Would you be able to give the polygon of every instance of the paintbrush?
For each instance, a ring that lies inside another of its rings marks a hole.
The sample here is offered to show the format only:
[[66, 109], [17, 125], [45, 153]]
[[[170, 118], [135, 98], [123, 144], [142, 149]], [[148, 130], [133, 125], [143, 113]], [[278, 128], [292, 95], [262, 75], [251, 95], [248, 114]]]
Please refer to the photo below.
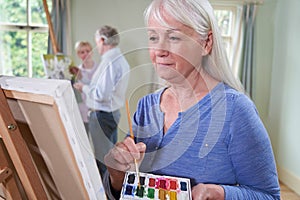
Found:
[[[130, 136], [133, 140], [134, 139], [134, 135], [133, 133], [131, 121], [130, 112], [128, 100], [126, 100], [126, 107], [128, 122], [130, 132]], [[139, 167], [136, 159], [134, 159], [136, 172], [138, 179], [138, 187], [140, 187], [140, 182]]]

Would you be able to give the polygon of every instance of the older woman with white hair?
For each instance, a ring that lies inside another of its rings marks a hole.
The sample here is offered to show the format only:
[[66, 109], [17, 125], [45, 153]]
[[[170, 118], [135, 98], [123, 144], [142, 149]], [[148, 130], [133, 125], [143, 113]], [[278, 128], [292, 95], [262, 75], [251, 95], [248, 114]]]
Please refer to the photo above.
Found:
[[105, 161], [108, 171], [104, 178], [104, 182], [110, 199], [119, 198], [126, 170], [130, 170], [136, 160], [140, 163], [140, 171], [155, 174], [189, 178], [192, 186], [192, 196], [193, 200], [222, 199], [280, 199], [280, 191], [274, 158], [270, 141], [268, 135], [253, 103], [244, 93], [241, 83], [235, 78], [231, 72], [222, 43], [221, 37], [213, 14], [213, 10], [208, 0], [153, 0], [145, 12], [145, 18], [148, 32], [150, 57], [157, 74], [168, 83], [168, 86], [152, 94], [147, 95], [139, 101], [137, 109], [133, 117], [133, 125], [134, 139], [127, 137], [121, 142], [117, 143], [105, 157]]

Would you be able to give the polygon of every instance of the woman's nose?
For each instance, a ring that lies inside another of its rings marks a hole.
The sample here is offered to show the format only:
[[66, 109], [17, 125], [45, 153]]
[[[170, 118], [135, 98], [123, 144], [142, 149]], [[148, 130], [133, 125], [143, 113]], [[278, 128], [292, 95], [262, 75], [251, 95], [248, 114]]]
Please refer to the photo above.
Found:
[[165, 49], [155, 49], [155, 55], [158, 56], [163, 57], [164, 56], [168, 56], [169, 55], [169, 51]]
[[155, 44], [154, 51], [156, 56], [168, 56], [169, 54], [169, 44], [168, 46], [167, 42], [161, 41], [156, 45]]

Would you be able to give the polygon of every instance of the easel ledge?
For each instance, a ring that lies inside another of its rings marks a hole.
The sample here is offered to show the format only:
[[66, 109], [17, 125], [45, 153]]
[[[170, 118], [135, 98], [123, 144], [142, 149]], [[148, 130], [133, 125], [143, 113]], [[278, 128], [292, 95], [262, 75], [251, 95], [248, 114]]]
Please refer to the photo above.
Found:
[[49, 95], [37, 94], [31, 94], [29, 95], [28, 93], [15, 91], [9, 90], [3, 90], [6, 97], [9, 98], [17, 99], [40, 103], [51, 105], [54, 103], [54, 99], [53, 98], [48, 96]]

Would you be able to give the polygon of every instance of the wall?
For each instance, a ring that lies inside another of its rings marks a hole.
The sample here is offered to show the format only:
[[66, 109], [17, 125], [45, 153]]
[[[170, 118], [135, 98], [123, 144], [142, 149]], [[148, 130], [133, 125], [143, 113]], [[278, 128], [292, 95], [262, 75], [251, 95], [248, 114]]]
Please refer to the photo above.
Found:
[[[71, 2], [72, 30], [72, 40], [74, 44], [79, 40], [88, 40], [95, 45], [94, 36], [96, 30], [100, 27], [104, 25], [110, 25], [118, 29], [121, 36], [121, 41], [120, 45], [122, 49], [126, 47], [128, 49], [133, 46], [139, 43], [144, 38], [137, 34], [141, 33], [136, 29], [139, 28], [144, 27], [143, 12], [147, 5], [149, 4], [150, 0], [89, 0], [88, 3], [84, 1], [80, 0], [74, 0]], [[134, 35], [138, 37], [133, 37], [124, 39], [123, 37], [133, 36]], [[77, 63], [80, 60], [76, 59]], [[76, 58], [75, 52], [73, 54]]]
[[280, 180], [300, 194], [300, 144], [300, 133], [299, 129], [300, 115], [300, 94], [299, 90], [300, 84], [300, 80], [298, 76], [300, 75], [300, 58], [299, 53], [300, 40], [299, 36], [300, 28], [300, 14], [298, 10], [300, 4], [300, 0], [265, 0], [265, 3], [260, 7], [257, 19], [255, 56], [256, 54], [255, 86], [256, 90], [254, 100], [256, 104], [270, 135], [275, 153]]

